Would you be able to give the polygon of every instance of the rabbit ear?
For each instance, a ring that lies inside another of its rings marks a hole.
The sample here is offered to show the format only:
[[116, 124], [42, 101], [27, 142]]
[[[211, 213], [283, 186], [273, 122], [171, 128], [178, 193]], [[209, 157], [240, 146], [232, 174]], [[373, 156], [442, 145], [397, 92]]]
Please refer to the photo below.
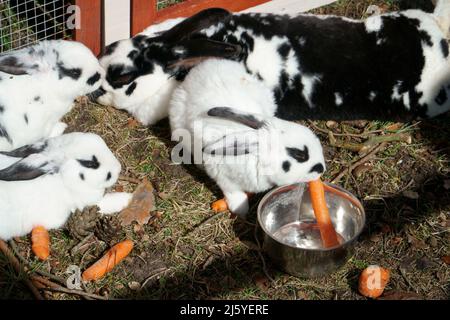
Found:
[[201, 30], [209, 27], [222, 21], [231, 16], [230, 12], [224, 9], [220, 8], [211, 8], [202, 11], [184, 20], [170, 29], [162, 33], [160, 36], [165, 42], [173, 43], [178, 42], [182, 40], [187, 39], [193, 34]]
[[267, 125], [266, 121], [258, 120], [253, 114], [245, 113], [239, 110], [234, 109], [227, 107], [216, 107], [211, 109], [207, 111], [208, 116], [214, 117], [218, 117], [239, 123], [247, 126], [253, 129], [260, 129]]
[[203, 149], [203, 153], [218, 156], [236, 156], [254, 153], [258, 150], [258, 136], [257, 132], [253, 130], [241, 132], [236, 132], [225, 136], [218, 140], [207, 145]]
[[59, 171], [59, 167], [57, 166], [46, 157], [40, 154], [32, 154], [26, 158], [21, 160], [2, 170], [0, 170], [0, 180], [7, 181], [20, 181], [31, 180], [39, 177], [46, 174], [50, 174], [55, 173]]
[[23, 158], [27, 157], [32, 154], [40, 153], [41, 152], [47, 147], [47, 143], [45, 142], [40, 142], [30, 145], [26, 145], [17, 149], [10, 151], [6, 152], [4, 151], [0, 152], [0, 154], [5, 155], [11, 157], [19, 158]]
[[8, 53], [0, 55], [0, 71], [13, 75], [18, 75], [33, 74], [41, 71], [41, 62], [44, 52], [36, 50], [32, 47], [30, 48], [26, 48]]
[[188, 69], [193, 67], [203, 61], [210, 58], [237, 59], [240, 55], [242, 51], [242, 46], [231, 44], [223, 42], [206, 39], [191, 39], [189, 40], [180, 41], [171, 48], [172, 60], [168, 62], [167, 66], [169, 69], [182, 68]]

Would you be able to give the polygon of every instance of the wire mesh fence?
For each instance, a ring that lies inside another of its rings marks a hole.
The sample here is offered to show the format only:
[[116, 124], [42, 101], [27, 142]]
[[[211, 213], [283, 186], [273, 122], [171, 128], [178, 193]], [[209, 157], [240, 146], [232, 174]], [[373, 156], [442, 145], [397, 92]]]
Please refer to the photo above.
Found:
[[40, 40], [49, 39], [63, 39], [71, 37], [71, 31], [66, 27], [67, 13], [67, 7], [71, 4], [69, 0], [0, 0], [0, 52], [4, 52], [24, 47]]
[[184, 0], [158, 0], [157, 3], [157, 10], [160, 10], [174, 5], [186, 1]]

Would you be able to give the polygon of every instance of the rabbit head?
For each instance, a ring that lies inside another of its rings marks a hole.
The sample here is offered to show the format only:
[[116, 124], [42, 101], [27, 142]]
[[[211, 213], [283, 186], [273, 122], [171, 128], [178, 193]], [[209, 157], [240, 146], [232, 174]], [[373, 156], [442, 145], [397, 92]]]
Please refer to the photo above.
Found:
[[145, 124], [152, 124], [168, 115], [168, 106], [169, 100], [178, 80], [183, 80], [187, 70], [207, 58], [213, 57], [233, 59], [237, 59], [241, 53], [241, 46], [210, 40], [203, 38], [190, 38], [194, 33], [217, 23], [227, 18], [231, 13], [223, 9], [214, 8], [202, 11], [198, 14], [186, 19], [173, 19], [150, 28], [132, 39], [122, 40], [108, 46], [100, 59], [100, 63], [106, 71], [106, 76], [101, 88], [90, 97], [103, 105], [110, 105], [129, 111]]
[[0, 55], [0, 74], [1, 72], [14, 76], [29, 76], [37, 81], [48, 83], [48, 88], [57, 96], [73, 100], [78, 96], [85, 95], [97, 90], [100, 86], [104, 76], [104, 72], [95, 56], [86, 46], [79, 42], [62, 40], [44, 40], [32, 46]]
[[250, 114], [237, 110], [225, 107], [217, 107], [211, 109], [207, 112], [208, 116], [226, 119], [250, 128], [250, 130], [241, 130], [226, 134], [223, 138], [205, 146], [203, 152], [210, 155], [225, 154], [235, 156], [247, 154], [258, 154], [260, 170], [264, 170], [270, 183], [277, 186], [291, 184], [299, 182], [307, 182], [318, 179], [325, 170], [325, 163], [322, 146], [317, 136], [308, 128], [299, 124], [290, 122], [275, 118], [263, 119], [258, 115]]
[[103, 139], [96, 134], [88, 133], [70, 133], [58, 137], [52, 138], [8, 152], [0, 152], [1, 155], [11, 158], [17, 158], [17, 161], [7, 167], [0, 170], [0, 180], [7, 181], [24, 181], [36, 179], [50, 175], [59, 174], [66, 188], [75, 194], [98, 193], [103, 193], [105, 189], [110, 187], [117, 181], [121, 168], [120, 162], [116, 158], [107, 146]]

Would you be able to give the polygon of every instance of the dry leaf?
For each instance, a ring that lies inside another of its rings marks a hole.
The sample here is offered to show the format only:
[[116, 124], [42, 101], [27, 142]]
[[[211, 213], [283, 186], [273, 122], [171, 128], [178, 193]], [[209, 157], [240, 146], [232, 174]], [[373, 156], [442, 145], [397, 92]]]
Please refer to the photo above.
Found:
[[362, 176], [362, 175], [374, 167], [373, 166], [371, 163], [367, 162], [365, 163], [360, 165], [356, 167], [353, 171], [354, 176], [358, 178]]
[[390, 125], [385, 128], [386, 131], [396, 131], [402, 128], [403, 126], [403, 124], [401, 123], [395, 123]]
[[445, 255], [447, 256], [444, 256], [441, 258], [444, 263], [447, 263], [445, 264], [450, 265], [450, 255]]
[[255, 283], [258, 288], [263, 291], [267, 291], [269, 288], [270, 286], [270, 282], [268, 278], [267, 280], [267, 277], [260, 275], [259, 275], [255, 277], [254, 280]]
[[154, 210], [154, 206], [155, 200], [153, 192], [153, 187], [151, 183], [146, 179], [137, 187], [137, 188], [133, 195], [132, 199], [128, 207], [123, 210], [119, 215], [121, 222], [122, 226], [127, 226], [136, 221], [138, 224], [143, 225], [147, 224], [151, 216], [150, 212]]
[[127, 127], [131, 129], [135, 128], [139, 126], [139, 122], [134, 118], [129, 118], [127, 123]]
[[409, 292], [397, 291], [392, 290], [387, 292], [381, 297], [377, 300], [422, 300], [423, 298], [417, 294], [413, 292]]

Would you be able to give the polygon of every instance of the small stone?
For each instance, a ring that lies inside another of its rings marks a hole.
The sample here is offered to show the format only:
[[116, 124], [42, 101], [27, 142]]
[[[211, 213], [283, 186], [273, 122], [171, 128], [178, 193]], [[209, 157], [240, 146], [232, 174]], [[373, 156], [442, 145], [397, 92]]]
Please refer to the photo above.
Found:
[[331, 129], [337, 128], [338, 124], [336, 121], [327, 121], [326, 124], [327, 127]]
[[371, 234], [370, 241], [371, 241], [375, 243], [376, 243], [382, 240], [382, 236], [379, 234], [373, 234], [372, 236]]
[[128, 286], [131, 290], [135, 291], [139, 291], [141, 288], [141, 286], [139, 282], [133, 281], [129, 283]]

